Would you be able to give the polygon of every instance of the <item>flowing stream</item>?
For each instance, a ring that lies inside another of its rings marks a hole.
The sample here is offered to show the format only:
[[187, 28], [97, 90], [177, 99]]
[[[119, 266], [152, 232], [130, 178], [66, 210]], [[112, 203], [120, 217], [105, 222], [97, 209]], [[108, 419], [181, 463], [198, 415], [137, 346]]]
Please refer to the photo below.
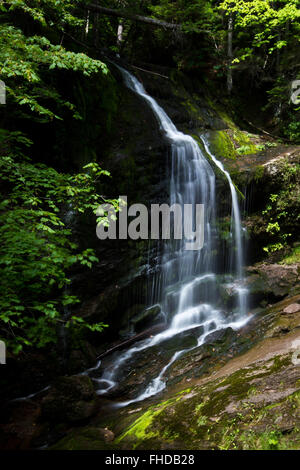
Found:
[[[244, 262], [241, 221], [237, 193], [229, 174], [211, 152], [207, 136], [201, 136], [204, 153], [194, 138], [179, 131], [165, 112], [153, 98], [147, 94], [142, 84], [129, 72], [119, 67], [127, 87], [142, 98], [151, 108], [158, 122], [162, 134], [169, 141], [171, 158], [170, 179], [170, 205], [177, 203], [182, 207], [186, 204], [204, 204], [204, 222], [203, 226], [204, 244], [203, 248], [198, 250], [186, 250], [186, 240], [165, 240], [159, 264], [159, 268], [151, 279], [149, 306], [159, 304], [167, 325], [164, 331], [138, 343], [124, 352], [121, 352], [111, 367], [105, 371], [100, 378], [95, 377], [94, 372], [100, 365], [93, 369], [93, 380], [97, 382], [97, 394], [106, 394], [118, 385], [116, 377], [124, 364], [137, 353], [155, 346], [164, 341], [191, 329], [200, 328], [196, 347], [178, 350], [155, 378], [150, 381], [143, 392], [134, 399], [122, 403], [118, 406], [125, 406], [133, 402], [141, 401], [158, 393], [166, 387], [165, 373], [182, 354], [203, 344], [207, 335], [215, 331], [229, 327], [237, 329], [244, 325], [249, 319], [247, 315], [247, 291], [243, 285], [243, 266]], [[215, 255], [220, 234], [216, 220], [216, 195], [215, 172], [205, 156], [205, 151], [227, 180], [231, 195], [232, 209], [230, 235], [231, 243], [228, 249], [229, 265], [227, 274], [232, 281], [236, 294], [236, 304], [231, 313], [226, 315], [222, 309], [217, 280], [218, 272], [218, 258], [224, 254]]]

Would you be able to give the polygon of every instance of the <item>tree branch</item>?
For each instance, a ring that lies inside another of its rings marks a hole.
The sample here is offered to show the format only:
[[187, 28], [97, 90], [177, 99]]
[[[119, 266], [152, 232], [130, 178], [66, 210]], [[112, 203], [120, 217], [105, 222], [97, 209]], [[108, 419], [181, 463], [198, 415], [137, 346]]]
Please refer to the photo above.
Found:
[[98, 5], [94, 4], [89, 4], [86, 8], [92, 11], [100, 12], [106, 15], [111, 16], [119, 17], [135, 21], [139, 21], [155, 26], [176, 30], [180, 30], [182, 26], [180, 24], [170, 23], [155, 19], [148, 17], [143, 16], [129, 13], [123, 10], [118, 10], [102, 7]]
[[138, 70], [142, 71], [146, 73], [152, 74], [166, 79], [169, 79], [169, 77], [156, 72], [151, 71], [147, 70], [144, 69], [131, 64], [131, 68], [132, 67]]

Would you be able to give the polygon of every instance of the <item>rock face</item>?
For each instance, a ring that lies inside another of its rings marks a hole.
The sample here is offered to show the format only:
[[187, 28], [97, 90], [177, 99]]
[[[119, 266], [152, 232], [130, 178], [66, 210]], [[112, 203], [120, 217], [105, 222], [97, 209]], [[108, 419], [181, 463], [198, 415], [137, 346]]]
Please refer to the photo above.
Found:
[[[103, 332], [104, 341], [115, 340], [128, 334], [127, 319], [136, 332], [147, 326], [147, 321], [150, 317], [150, 312], [144, 312], [148, 304], [146, 281], [146, 273], [156, 268], [157, 249], [148, 252], [149, 244], [143, 240], [132, 242], [126, 240], [116, 241], [105, 240], [100, 243], [91, 242], [90, 247], [94, 243], [99, 262], [90, 273], [79, 274], [73, 281], [72, 286], [84, 301], [77, 314], [84, 317], [89, 321], [96, 322], [108, 322], [111, 327]], [[169, 198], [169, 187], [168, 168], [170, 168], [169, 155], [169, 144], [162, 135], [152, 112], [147, 104], [123, 85], [123, 79], [116, 70], [117, 86], [121, 97], [118, 112], [115, 116], [107, 148], [103, 149], [103, 167], [110, 171], [113, 177], [107, 188], [106, 193], [113, 191], [119, 195], [128, 195], [128, 205], [138, 202], [146, 204], [155, 203], [165, 203]], [[133, 73], [141, 80], [146, 90], [166, 111], [179, 129], [196, 136], [210, 129], [223, 129], [228, 127], [221, 112], [213, 106], [205, 90], [206, 85], [195, 77], [191, 81], [188, 77], [169, 69], [163, 70], [161, 74], [169, 76], [169, 80], [134, 69]], [[86, 230], [88, 239], [94, 238], [95, 226], [89, 226]], [[228, 183], [221, 177], [219, 183], [229, 193]], [[138, 311], [134, 312], [135, 305], [139, 307]], [[116, 327], [123, 323], [122, 327]]]
[[106, 428], [101, 428], [94, 426], [90, 426], [85, 428], [72, 430], [71, 432], [58, 443], [51, 448], [54, 450], [62, 450], [67, 447], [71, 450], [115, 450], [114, 441], [113, 443], [115, 437], [113, 432]]
[[86, 420], [92, 416], [96, 410], [96, 397], [91, 379], [86, 376], [73, 376], [69, 377], [61, 377], [56, 380], [48, 395], [42, 400], [42, 415], [43, 419], [60, 423], [65, 422], [74, 423]]

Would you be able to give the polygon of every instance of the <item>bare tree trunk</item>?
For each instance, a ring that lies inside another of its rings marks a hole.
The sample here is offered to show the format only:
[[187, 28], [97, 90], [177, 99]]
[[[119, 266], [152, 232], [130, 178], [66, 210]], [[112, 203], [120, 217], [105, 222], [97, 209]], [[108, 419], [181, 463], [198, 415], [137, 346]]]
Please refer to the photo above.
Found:
[[123, 36], [124, 28], [122, 20], [119, 23], [117, 33], [117, 45], [119, 49], [119, 51], [122, 45], [123, 40]]
[[231, 67], [233, 58], [233, 49], [232, 45], [233, 39], [233, 18], [232, 13], [229, 14], [228, 23], [228, 46], [227, 53], [228, 57], [227, 74], [227, 90], [228, 94], [231, 94], [233, 86], [233, 82], [232, 71]]
[[[84, 32], [84, 36], [87, 37], [88, 35], [89, 30], [90, 16], [90, 11], [88, 10], [87, 12], [85, 25]], [[81, 38], [84, 39], [84, 38], [85, 37]]]

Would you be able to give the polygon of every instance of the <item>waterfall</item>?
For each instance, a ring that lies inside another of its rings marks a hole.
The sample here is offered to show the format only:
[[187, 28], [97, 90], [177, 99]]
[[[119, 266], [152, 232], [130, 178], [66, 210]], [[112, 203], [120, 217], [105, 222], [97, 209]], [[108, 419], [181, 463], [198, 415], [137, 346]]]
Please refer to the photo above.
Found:
[[153, 98], [147, 94], [142, 84], [132, 74], [118, 66], [122, 73], [126, 86], [143, 99], [150, 107], [158, 122], [161, 132], [169, 143], [171, 157], [170, 180], [170, 205], [204, 204], [204, 247], [199, 250], [186, 250], [186, 240], [165, 240], [159, 262], [159, 267], [152, 278], [152, 283], [150, 305], [159, 304], [166, 321], [166, 330], [135, 345], [119, 355], [111, 368], [105, 371], [100, 378], [93, 378], [98, 384], [98, 394], [105, 394], [116, 386], [116, 373], [134, 354], [157, 345], [163, 341], [185, 331], [199, 327], [199, 335], [196, 346], [186, 349], [178, 350], [162, 369], [158, 376], [147, 385], [143, 393], [134, 399], [119, 405], [124, 406], [130, 403], [142, 400], [157, 393], [166, 387], [164, 377], [168, 368], [184, 353], [203, 344], [207, 335], [214, 331], [228, 327], [238, 329], [248, 321], [247, 312], [247, 292], [243, 285], [243, 250], [241, 221], [237, 193], [229, 174], [211, 152], [207, 138], [201, 135], [202, 142], [206, 152], [228, 181], [232, 204], [231, 229], [230, 237], [232, 241], [230, 256], [233, 262], [230, 274], [237, 293], [237, 304], [234, 312], [227, 315], [220, 309], [220, 295], [218, 291], [217, 281], [218, 256], [224, 255], [215, 255], [218, 247], [219, 232], [216, 222], [216, 193], [215, 174], [204, 153], [193, 138], [179, 131], [165, 112]]

